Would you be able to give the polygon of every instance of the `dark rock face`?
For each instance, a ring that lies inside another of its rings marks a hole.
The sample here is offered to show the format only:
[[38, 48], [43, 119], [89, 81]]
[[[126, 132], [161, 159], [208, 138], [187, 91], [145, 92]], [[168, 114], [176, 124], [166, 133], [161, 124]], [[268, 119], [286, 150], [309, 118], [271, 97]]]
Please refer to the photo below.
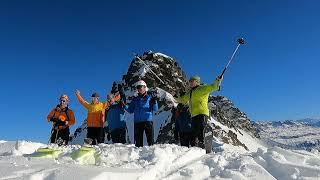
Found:
[[257, 132], [257, 129], [254, 123], [250, 121], [250, 119], [246, 116], [247, 115], [239, 110], [241, 109], [236, 108], [232, 102], [228, 99], [222, 96], [209, 96], [209, 101], [211, 116], [215, 117], [216, 120], [230, 128], [232, 128], [238, 131], [240, 129], [250, 133], [256, 137], [259, 138], [259, 136]]
[[[159, 108], [160, 112], [155, 113], [155, 119], [162, 112], [166, 112], [169, 114], [173, 114], [175, 110], [173, 99], [171, 94], [179, 94], [179, 93], [187, 90], [187, 84], [188, 82], [185, 74], [176, 61], [172, 58], [163, 54], [150, 51], [148, 51], [138, 58], [135, 57], [131, 62], [127, 74], [123, 76], [122, 81], [117, 83], [123, 86], [129, 103], [135, 93], [135, 83], [139, 80], [143, 80], [146, 82], [151, 93], [156, 93], [159, 98]], [[247, 117], [246, 115], [233, 105], [231, 101], [221, 96], [211, 96], [209, 99], [209, 106], [212, 118], [213, 117], [222, 124], [241, 133], [239, 130], [243, 130], [254, 136], [258, 137], [256, 128]], [[174, 123], [174, 117], [169, 115], [167, 119], [163, 119], [160, 128], [154, 130], [157, 132], [156, 143], [176, 143], [173, 137]], [[241, 142], [239, 140], [234, 132], [230, 131], [227, 132], [223, 130], [217, 125], [212, 124], [215, 137], [226, 143], [227, 143], [237, 146], [242, 146], [246, 149], [248, 148]], [[81, 133], [81, 129], [78, 128], [73, 138], [73, 141]]]

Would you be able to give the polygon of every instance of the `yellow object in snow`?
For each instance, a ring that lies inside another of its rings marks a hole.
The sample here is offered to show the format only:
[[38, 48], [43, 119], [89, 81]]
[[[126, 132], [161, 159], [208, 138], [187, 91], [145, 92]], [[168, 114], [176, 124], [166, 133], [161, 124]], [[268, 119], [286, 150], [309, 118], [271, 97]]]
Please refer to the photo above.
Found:
[[94, 147], [86, 146], [84, 146], [82, 147], [76, 151], [71, 155], [72, 159], [76, 160], [79, 164], [91, 164], [91, 165], [95, 164], [96, 159], [95, 157], [95, 153], [96, 151]]
[[57, 149], [50, 148], [46, 147], [48, 148], [39, 148], [36, 152], [32, 154], [34, 157], [49, 158], [57, 158], [61, 152], [61, 151]]

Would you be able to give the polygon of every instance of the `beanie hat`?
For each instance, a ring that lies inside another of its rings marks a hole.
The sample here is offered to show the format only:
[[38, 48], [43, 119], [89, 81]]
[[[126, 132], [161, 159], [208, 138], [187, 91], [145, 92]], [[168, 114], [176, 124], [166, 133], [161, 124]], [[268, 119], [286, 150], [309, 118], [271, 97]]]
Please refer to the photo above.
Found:
[[69, 100], [69, 99], [67, 95], [66, 94], [62, 94], [59, 99], [61, 100], [63, 98], [67, 100], [68, 102]]
[[100, 97], [98, 93], [94, 92], [91, 96], [92, 97]]
[[196, 76], [192, 76], [189, 80], [190, 81], [194, 80], [198, 83], [200, 84], [201, 80], [199, 76], [195, 75]]

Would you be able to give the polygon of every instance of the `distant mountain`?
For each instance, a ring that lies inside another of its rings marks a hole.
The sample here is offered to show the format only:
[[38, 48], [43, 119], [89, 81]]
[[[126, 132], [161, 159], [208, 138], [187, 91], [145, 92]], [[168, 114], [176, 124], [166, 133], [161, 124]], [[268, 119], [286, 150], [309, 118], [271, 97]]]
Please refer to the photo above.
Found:
[[318, 119], [307, 118], [305, 119], [295, 120], [291, 120], [272, 122], [273, 121], [255, 122], [258, 129], [258, 133], [262, 140], [266, 141], [267, 143], [285, 148], [294, 149], [301, 149], [310, 151], [314, 149], [320, 150], [320, 128], [319, 124], [320, 120]]
[[295, 120], [294, 122], [304, 123], [305, 124], [313, 126], [320, 127], [320, 118], [307, 118], [303, 119]]

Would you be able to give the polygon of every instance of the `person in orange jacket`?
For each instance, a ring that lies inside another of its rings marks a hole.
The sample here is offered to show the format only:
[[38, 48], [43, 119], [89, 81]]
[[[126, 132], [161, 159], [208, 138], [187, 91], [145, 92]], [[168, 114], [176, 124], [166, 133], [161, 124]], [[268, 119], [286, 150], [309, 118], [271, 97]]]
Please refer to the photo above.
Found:
[[48, 114], [47, 118], [48, 122], [53, 122], [53, 125], [51, 133], [50, 142], [58, 144], [59, 146], [63, 145], [67, 145], [69, 141], [70, 130], [69, 127], [75, 123], [75, 119], [73, 111], [68, 107], [68, 105], [69, 99], [67, 95], [61, 95], [59, 99], [60, 103]]
[[99, 101], [99, 94], [94, 92], [91, 96], [91, 103], [88, 102], [84, 100], [80, 94], [80, 90], [76, 90], [76, 95], [80, 103], [88, 110], [87, 115], [87, 138], [91, 140], [90, 144], [95, 145], [99, 143], [104, 143], [105, 134], [104, 130], [105, 110], [107, 108], [114, 102], [114, 98], [107, 98], [108, 100], [104, 103], [103, 103]]

